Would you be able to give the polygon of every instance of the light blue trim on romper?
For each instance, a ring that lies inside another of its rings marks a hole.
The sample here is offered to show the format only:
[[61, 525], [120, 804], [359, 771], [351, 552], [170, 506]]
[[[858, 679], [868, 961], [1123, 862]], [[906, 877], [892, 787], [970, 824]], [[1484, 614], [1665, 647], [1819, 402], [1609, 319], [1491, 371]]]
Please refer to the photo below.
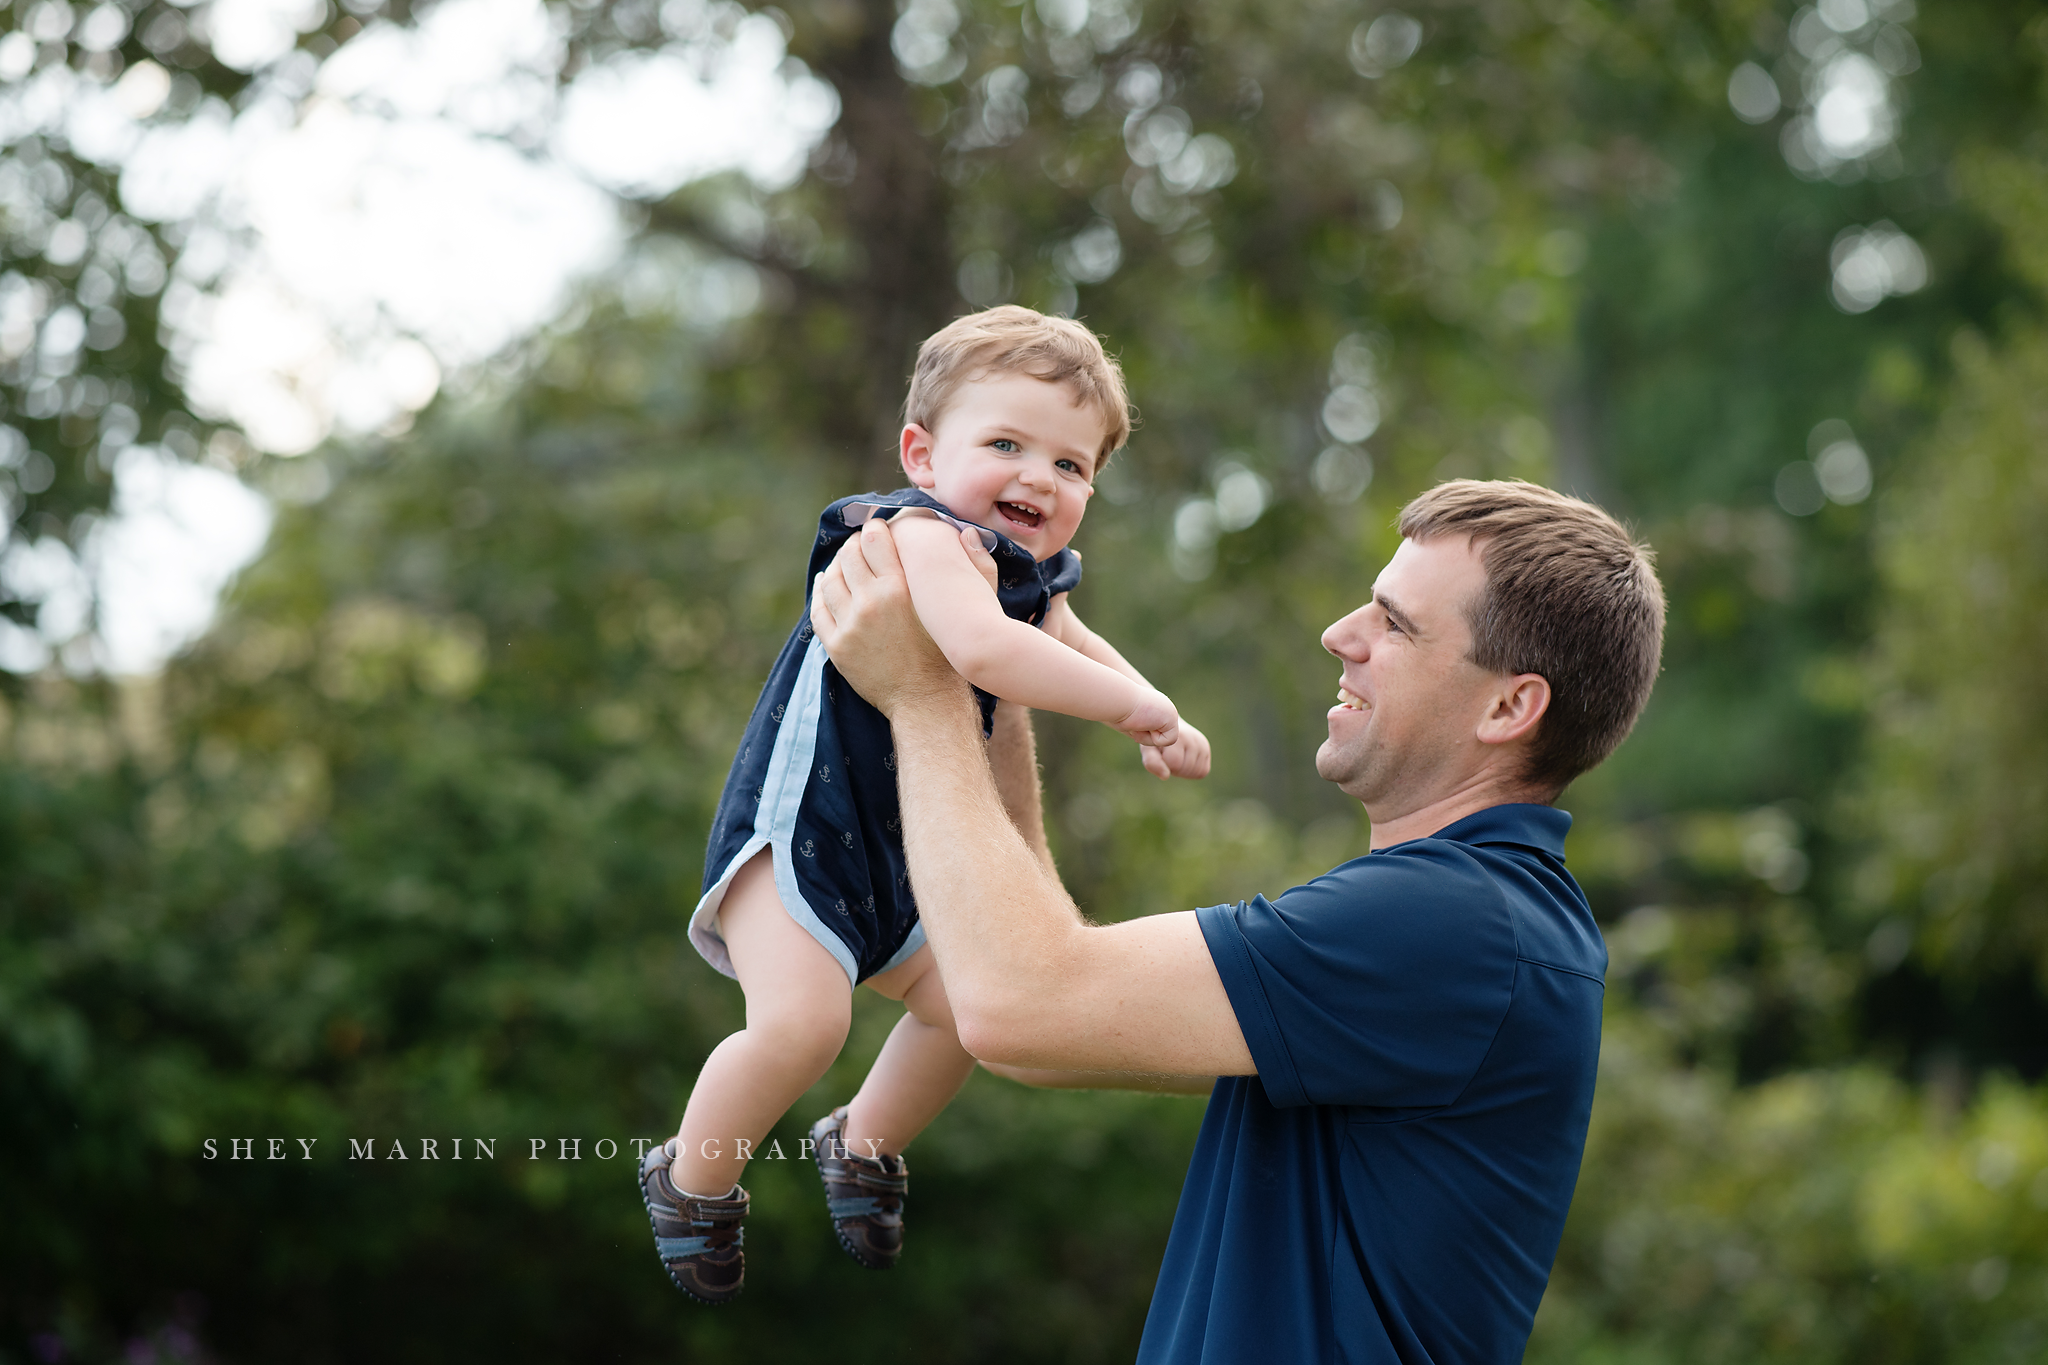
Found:
[[[735, 976], [726, 946], [717, 929], [719, 907], [735, 873], [764, 846], [771, 849], [777, 892], [787, 912], [833, 956], [848, 976], [850, 987], [858, 983], [858, 965], [846, 943], [823, 922], [801, 893], [796, 880], [791, 850], [796, 820], [811, 770], [823, 697], [822, 670], [827, 660], [821, 640], [811, 638], [767, 767], [754, 834], [701, 899], [689, 922], [688, 938], [711, 965], [725, 975]], [[921, 923], [912, 936], [922, 943]], [[890, 966], [906, 954], [899, 953]]]
[[972, 531], [978, 536], [985, 551], [993, 554], [1000, 540], [995, 532], [937, 509], [918, 506], [903, 507], [887, 504], [852, 502], [841, 510], [841, 520], [850, 528], [856, 528], [885, 511], [889, 514], [885, 521], [904, 512], [918, 512], [927, 513], [961, 531]]
[[927, 938], [921, 917], [913, 925], [902, 947], [885, 963], [878, 969], [876, 975], [889, 971], [901, 965], [920, 948], [924, 945]]

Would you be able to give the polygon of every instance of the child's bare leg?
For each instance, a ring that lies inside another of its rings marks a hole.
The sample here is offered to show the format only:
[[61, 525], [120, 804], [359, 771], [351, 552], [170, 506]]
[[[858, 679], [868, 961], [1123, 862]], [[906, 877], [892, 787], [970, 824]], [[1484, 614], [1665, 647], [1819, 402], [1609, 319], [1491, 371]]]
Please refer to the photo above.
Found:
[[976, 1062], [960, 1045], [942, 982], [927, 944], [902, 965], [867, 982], [885, 995], [901, 999], [907, 1008], [872, 1067], [858, 1094], [850, 1101], [842, 1137], [855, 1154], [900, 1154], [960, 1090]]
[[850, 984], [838, 961], [785, 911], [774, 883], [771, 856], [765, 849], [736, 874], [721, 905], [719, 928], [746, 996], [746, 1027], [725, 1039], [708, 1057], [693, 1090], [678, 1135], [678, 1152], [670, 1177], [681, 1191], [707, 1196], [723, 1195], [737, 1182], [750, 1152], [791, 1105], [824, 1075], [844, 1044], [850, 1021]]

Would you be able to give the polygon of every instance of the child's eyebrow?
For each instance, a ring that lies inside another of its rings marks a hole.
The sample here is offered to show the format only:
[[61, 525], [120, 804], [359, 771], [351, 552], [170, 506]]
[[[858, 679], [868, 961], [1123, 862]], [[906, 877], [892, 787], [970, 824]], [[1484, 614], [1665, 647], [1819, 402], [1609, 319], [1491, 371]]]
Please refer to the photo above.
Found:
[[[1029, 433], [1001, 424], [996, 424], [985, 430], [982, 437], [983, 443], [997, 439], [1006, 438], [1017, 440], [1021, 443], [1029, 443], [1037, 439]], [[1091, 475], [1095, 472], [1099, 453], [1081, 448], [1060, 449], [1055, 447], [1056, 454], [1081, 460], [1087, 464]]]

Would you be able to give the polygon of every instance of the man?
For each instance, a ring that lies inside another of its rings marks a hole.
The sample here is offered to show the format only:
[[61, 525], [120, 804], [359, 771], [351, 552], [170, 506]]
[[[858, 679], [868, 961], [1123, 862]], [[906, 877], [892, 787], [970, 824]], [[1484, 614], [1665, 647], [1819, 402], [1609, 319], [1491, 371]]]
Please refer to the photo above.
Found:
[[1664, 602], [1646, 550], [1600, 509], [1528, 484], [1453, 481], [1420, 496], [1401, 513], [1402, 543], [1364, 604], [1323, 633], [1343, 667], [1317, 770], [1366, 807], [1373, 851], [1279, 897], [1099, 926], [1082, 921], [1045, 859], [1027, 719], [1012, 714], [979, 762], [974, 699], [918, 630], [885, 529], [871, 525], [816, 585], [813, 618], [834, 663], [893, 723], [910, 873], [964, 1046], [1001, 1067], [1216, 1079], [1139, 1349], [1141, 1362], [1518, 1362], [1553, 1260], [1581, 1160], [1597, 1061], [1605, 949], [1582, 894], [1562, 865], [1569, 816], [1548, 805], [1572, 778], [1603, 760], [1634, 724], [1658, 669]]

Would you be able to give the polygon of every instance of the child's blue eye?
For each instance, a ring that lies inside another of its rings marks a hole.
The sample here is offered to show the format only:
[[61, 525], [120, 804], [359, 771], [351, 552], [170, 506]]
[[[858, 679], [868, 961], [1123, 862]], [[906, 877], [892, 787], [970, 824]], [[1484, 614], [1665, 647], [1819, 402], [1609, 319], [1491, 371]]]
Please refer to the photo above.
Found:
[[1019, 448], [1016, 443], [1008, 438], [999, 438], [991, 443], [994, 449], [1008, 453], [1015, 453]]
[[1065, 471], [1078, 474], [1082, 472], [1080, 466], [1074, 461], [1067, 459], [1063, 459], [1056, 462], [1056, 467]]

